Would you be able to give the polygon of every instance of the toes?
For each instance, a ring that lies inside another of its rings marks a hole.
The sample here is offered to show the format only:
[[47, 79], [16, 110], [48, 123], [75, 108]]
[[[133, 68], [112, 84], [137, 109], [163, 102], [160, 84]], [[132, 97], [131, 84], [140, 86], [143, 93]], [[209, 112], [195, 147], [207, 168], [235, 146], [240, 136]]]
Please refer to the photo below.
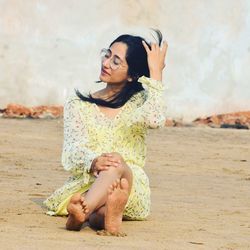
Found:
[[75, 204], [79, 202], [81, 198], [81, 194], [79, 193], [77, 193], [73, 195], [70, 200], [71, 203]]
[[81, 205], [83, 213], [85, 213], [85, 214], [89, 212], [88, 206], [83, 196], [81, 198]]
[[118, 188], [120, 184], [120, 179], [116, 179], [113, 184], [114, 189]]
[[108, 193], [109, 195], [112, 194], [113, 190], [114, 190], [112, 184], [108, 189]]
[[85, 199], [82, 197], [81, 202], [82, 205], [85, 205], [86, 203]]
[[120, 185], [120, 179], [117, 179], [116, 182], [116, 187], [119, 187]]
[[117, 184], [115, 180], [110, 186], [110, 188], [113, 192], [114, 190], [117, 186]]
[[89, 209], [87, 207], [83, 207], [82, 210], [85, 214], [89, 212]]
[[82, 207], [85, 207], [87, 205], [85, 200], [83, 199], [81, 202]]
[[110, 184], [109, 191], [113, 192], [111, 191], [114, 191], [120, 184], [120, 179], [115, 180], [111, 185]]
[[[108, 193], [109, 195], [113, 193], [114, 190], [119, 188], [120, 190], [121, 186], [121, 181], [120, 179], [116, 179], [109, 187], [108, 189]], [[126, 185], [124, 182], [124, 190], [126, 186]], [[127, 182], [127, 186], [128, 188], [128, 184]], [[123, 180], [127, 181], [126, 179]]]
[[83, 209], [84, 211], [87, 206], [86, 202], [85, 202], [81, 204], [82, 208], [82, 211]]
[[126, 190], [128, 190], [129, 189], [129, 185], [127, 179], [123, 178], [122, 178], [120, 182], [120, 185], [121, 189]]
[[110, 186], [110, 189], [113, 190], [114, 190], [115, 186], [113, 182]]
[[85, 214], [89, 212], [89, 210], [86, 202], [85, 201], [81, 204], [83, 213], [85, 213]]
[[87, 204], [85, 200], [81, 203], [81, 204], [84, 210], [85, 209], [87, 208]]
[[85, 202], [84, 201], [84, 197], [82, 195], [80, 199], [81, 203]]

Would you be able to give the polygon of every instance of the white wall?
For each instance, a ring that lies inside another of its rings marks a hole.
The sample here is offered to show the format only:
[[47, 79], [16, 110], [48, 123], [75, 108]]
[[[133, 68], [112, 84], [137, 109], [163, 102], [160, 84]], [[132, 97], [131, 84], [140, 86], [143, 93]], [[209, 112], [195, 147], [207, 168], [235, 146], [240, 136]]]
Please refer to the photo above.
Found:
[[141, 35], [146, 35], [148, 27], [158, 27], [163, 33], [169, 44], [164, 80], [168, 88], [165, 95], [169, 115], [189, 119], [201, 115], [250, 109], [250, 0], [176, 0], [149, 1], [137, 0], [109, 0], [94, 0], [90, 1], [80, 0], [0, 0], [0, 107], [5, 107], [7, 103], [13, 102], [28, 105], [51, 104], [62, 104], [66, 96], [73, 92], [74, 87], [84, 91], [101, 87], [93, 81], [98, 79], [100, 65], [99, 54], [100, 49], [107, 46], [118, 35], [127, 32], [137, 32]]

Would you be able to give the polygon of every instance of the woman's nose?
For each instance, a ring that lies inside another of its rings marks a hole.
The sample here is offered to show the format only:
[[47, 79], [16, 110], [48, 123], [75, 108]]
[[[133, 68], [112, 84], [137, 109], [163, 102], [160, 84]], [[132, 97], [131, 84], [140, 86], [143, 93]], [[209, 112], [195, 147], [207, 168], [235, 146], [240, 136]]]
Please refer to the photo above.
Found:
[[105, 68], [109, 68], [110, 66], [110, 58], [104, 58], [102, 64]]

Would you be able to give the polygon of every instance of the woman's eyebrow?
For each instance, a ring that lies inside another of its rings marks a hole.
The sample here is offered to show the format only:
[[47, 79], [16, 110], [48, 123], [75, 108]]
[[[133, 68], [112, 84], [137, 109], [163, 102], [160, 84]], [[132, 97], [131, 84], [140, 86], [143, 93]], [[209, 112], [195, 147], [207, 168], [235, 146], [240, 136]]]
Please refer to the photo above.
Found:
[[123, 61], [118, 55], [114, 55], [114, 57], [118, 58], [119, 60]]
[[113, 53], [110, 48], [109, 50], [111, 53], [111, 55], [115, 55], [113, 56], [121, 60], [122, 61], [124, 61], [121, 57], [116, 54], [113, 54]]

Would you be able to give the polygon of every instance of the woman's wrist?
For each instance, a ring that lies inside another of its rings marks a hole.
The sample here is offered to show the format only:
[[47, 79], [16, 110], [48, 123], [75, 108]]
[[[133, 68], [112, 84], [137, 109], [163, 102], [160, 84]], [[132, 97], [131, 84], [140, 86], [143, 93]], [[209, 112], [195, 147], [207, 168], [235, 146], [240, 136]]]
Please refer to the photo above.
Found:
[[150, 78], [151, 78], [158, 81], [162, 81], [162, 71], [156, 70], [150, 70]]

